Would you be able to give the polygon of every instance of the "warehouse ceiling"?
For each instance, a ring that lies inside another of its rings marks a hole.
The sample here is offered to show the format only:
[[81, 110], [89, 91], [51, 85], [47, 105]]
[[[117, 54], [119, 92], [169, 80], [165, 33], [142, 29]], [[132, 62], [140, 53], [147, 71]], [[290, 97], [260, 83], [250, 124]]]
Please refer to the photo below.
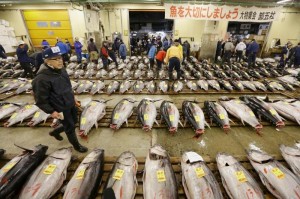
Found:
[[207, 4], [211, 4], [230, 5], [253, 6], [276, 6], [281, 5], [291, 7], [300, 7], [300, 0], [284, 0], [288, 2], [285, 2], [280, 4], [276, 3], [281, 0], [263, 0], [265, 1], [257, 0], [211, 0], [207, 1], [193, 0], [189, 1], [181, 0], [25, 0], [0, 0], [0, 4], [4, 5], [15, 4], [36, 4], [59, 3], [77, 3], [81, 4], [90, 3], [99, 3], [104, 5], [107, 4], [152, 4], [161, 5], [161, 6], [165, 3], [176, 3]]

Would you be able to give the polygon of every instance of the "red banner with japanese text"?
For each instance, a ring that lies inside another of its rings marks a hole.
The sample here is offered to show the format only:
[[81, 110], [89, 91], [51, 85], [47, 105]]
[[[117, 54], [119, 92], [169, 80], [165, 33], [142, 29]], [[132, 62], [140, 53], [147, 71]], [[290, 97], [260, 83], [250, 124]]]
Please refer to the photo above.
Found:
[[278, 19], [281, 12], [282, 7], [272, 7], [266, 8], [252, 7], [230, 6], [206, 5], [201, 5], [179, 4], [165, 4], [165, 19], [184, 19], [207, 20], [213, 20], [217, 21], [219, 20], [234, 21], [257, 22], [267, 22], [274, 21]]

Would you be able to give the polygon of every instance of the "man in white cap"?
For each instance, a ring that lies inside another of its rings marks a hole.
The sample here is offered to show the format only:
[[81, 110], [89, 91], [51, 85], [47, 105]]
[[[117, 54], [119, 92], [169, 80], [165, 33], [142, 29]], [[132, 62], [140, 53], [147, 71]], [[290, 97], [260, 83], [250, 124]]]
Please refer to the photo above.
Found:
[[58, 140], [63, 140], [63, 137], [60, 135], [64, 130], [70, 143], [73, 145], [74, 149], [82, 153], [87, 152], [89, 149], [79, 144], [75, 131], [75, 124], [77, 120], [77, 113], [76, 102], [69, 77], [63, 65], [63, 60], [60, 51], [59, 47], [54, 47], [46, 49], [43, 53], [44, 63], [41, 67], [32, 83], [35, 101], [37, 106], [45, 112], [52, 115], [50, 116], [55, 119], [59, 119], [62, 125], [55, 129], [51, 132], [49, 134], [54, 137]]
[[23, 75], [22, 73], [21, 78], [27, 78], [25, 77], [32, 78], [33, 78], [33, 74], [32, 69], [30, 63], [32, 61], [30, 57], [29, 57], [27, 53], [28, 49], [28, 45], [23, 41], [21, 39], [18, 43], [18, 47], [16, 51], [17, 56], [21, 66], [24, 70]]

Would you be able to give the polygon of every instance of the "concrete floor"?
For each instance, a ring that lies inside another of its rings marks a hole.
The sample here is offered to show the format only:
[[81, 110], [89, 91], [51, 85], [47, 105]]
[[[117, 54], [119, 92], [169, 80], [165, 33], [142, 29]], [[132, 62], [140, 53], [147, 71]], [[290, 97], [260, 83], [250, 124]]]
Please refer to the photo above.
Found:
[[[214, 158], [218, 152], [226, 152], [238, 156], [244, 156], [249, 144], [253, 144], [269, 153], [277, 156], [280, 154], [279, 149], [280, 144], [292, 145], [300, 139], [300, 126], [288, 126], [279, 131], [275, 130], [273, 126], [266, 126], [263, 131], [263, 136], [257, 135], [249, 126], [243, 127], [232, 127], [230, 134], [225, 134], [220, 128], [214, 127], [207, 129], [205, 134], [200, 139], [196, 140], [192, 138], [194, 134], [192, 130], [187, 128], [180, 128], [174, 136], [170, 135], [166, 129], [156, 128], [147, 133], [138, 128], [122, 128], [118, 131], [114, 132], [108, 128], [91, 129], [88, 140], [79, 140], [83, 145], [87, 146], [90, 150], [96, 147], [104, 148], [107, 156], [117, 156], [124, 151], [130, 150], [138, 157], [145, 157], [151, 145], [157, 143], [166, 148], [171, 156], [180, 156], [184, 151], [193, 150], [206, 157]], [[21, 146], [30, 148], [35, 145], [40, 144], [49, 145], [48, 154], [59, 148], [70, 146], [64, 134], [64, 140], [60, 142], [49, 136], [48, 133], [51, 129], [50, 127], [38, 127], [34, 128], [24, 127], [6, 128], [0, 127], [0, 147], [6, 150], [9, 155], [19, 154], [21, 150], [13, 145], [15, 143]], [[215, 100], [221, 96], [217, 94], [211, 95], [186, 95], [182, 94], [176, 95], [116, 95], [108, 96], [104, 94], [94, 96], [86, 95], [80, 95], [76, 97], [81, 101], [83, 106], [88, 103], [91, 99], [97, 99], [101, 98], [108, 99], [113, 99], [107, 103], [107, 107], [114, 107], [122, 98], [131, 97], [137, 101], [147, 97], [154, 99], [163, 99], [173, 101], [179, 109], [183, 100], [196, 100], [202, 103], [205, 99]], [[19, 95], [6, 100], [12, 102], [21, 102], [34, 103], [32, 95]], [[87, 154], [74, 153], [74, 154], [83, 157]], [[272, 95], [272, 98], [283, 97], [279, 95]], [[156, 103], [158, 108], [161, 101]], [[232, 98], [233, 95], [226, 95]]]

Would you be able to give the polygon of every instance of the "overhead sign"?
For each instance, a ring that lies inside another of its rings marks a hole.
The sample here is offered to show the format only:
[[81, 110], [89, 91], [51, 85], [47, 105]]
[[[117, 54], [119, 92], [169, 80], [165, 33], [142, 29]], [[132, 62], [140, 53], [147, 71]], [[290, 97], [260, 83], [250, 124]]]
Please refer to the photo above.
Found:
[[282, 7], [274, 7], [266, 8], [252, 7], [230, 6], [205, 5], [177, 4], [165, 4], [165, 19], [184, 19], [207, 20], [212, 20], [217, 21], [221, 20], [232, 21], [257, 22], [267, 22], [274, 21], [278, 19], [281, 12]]

